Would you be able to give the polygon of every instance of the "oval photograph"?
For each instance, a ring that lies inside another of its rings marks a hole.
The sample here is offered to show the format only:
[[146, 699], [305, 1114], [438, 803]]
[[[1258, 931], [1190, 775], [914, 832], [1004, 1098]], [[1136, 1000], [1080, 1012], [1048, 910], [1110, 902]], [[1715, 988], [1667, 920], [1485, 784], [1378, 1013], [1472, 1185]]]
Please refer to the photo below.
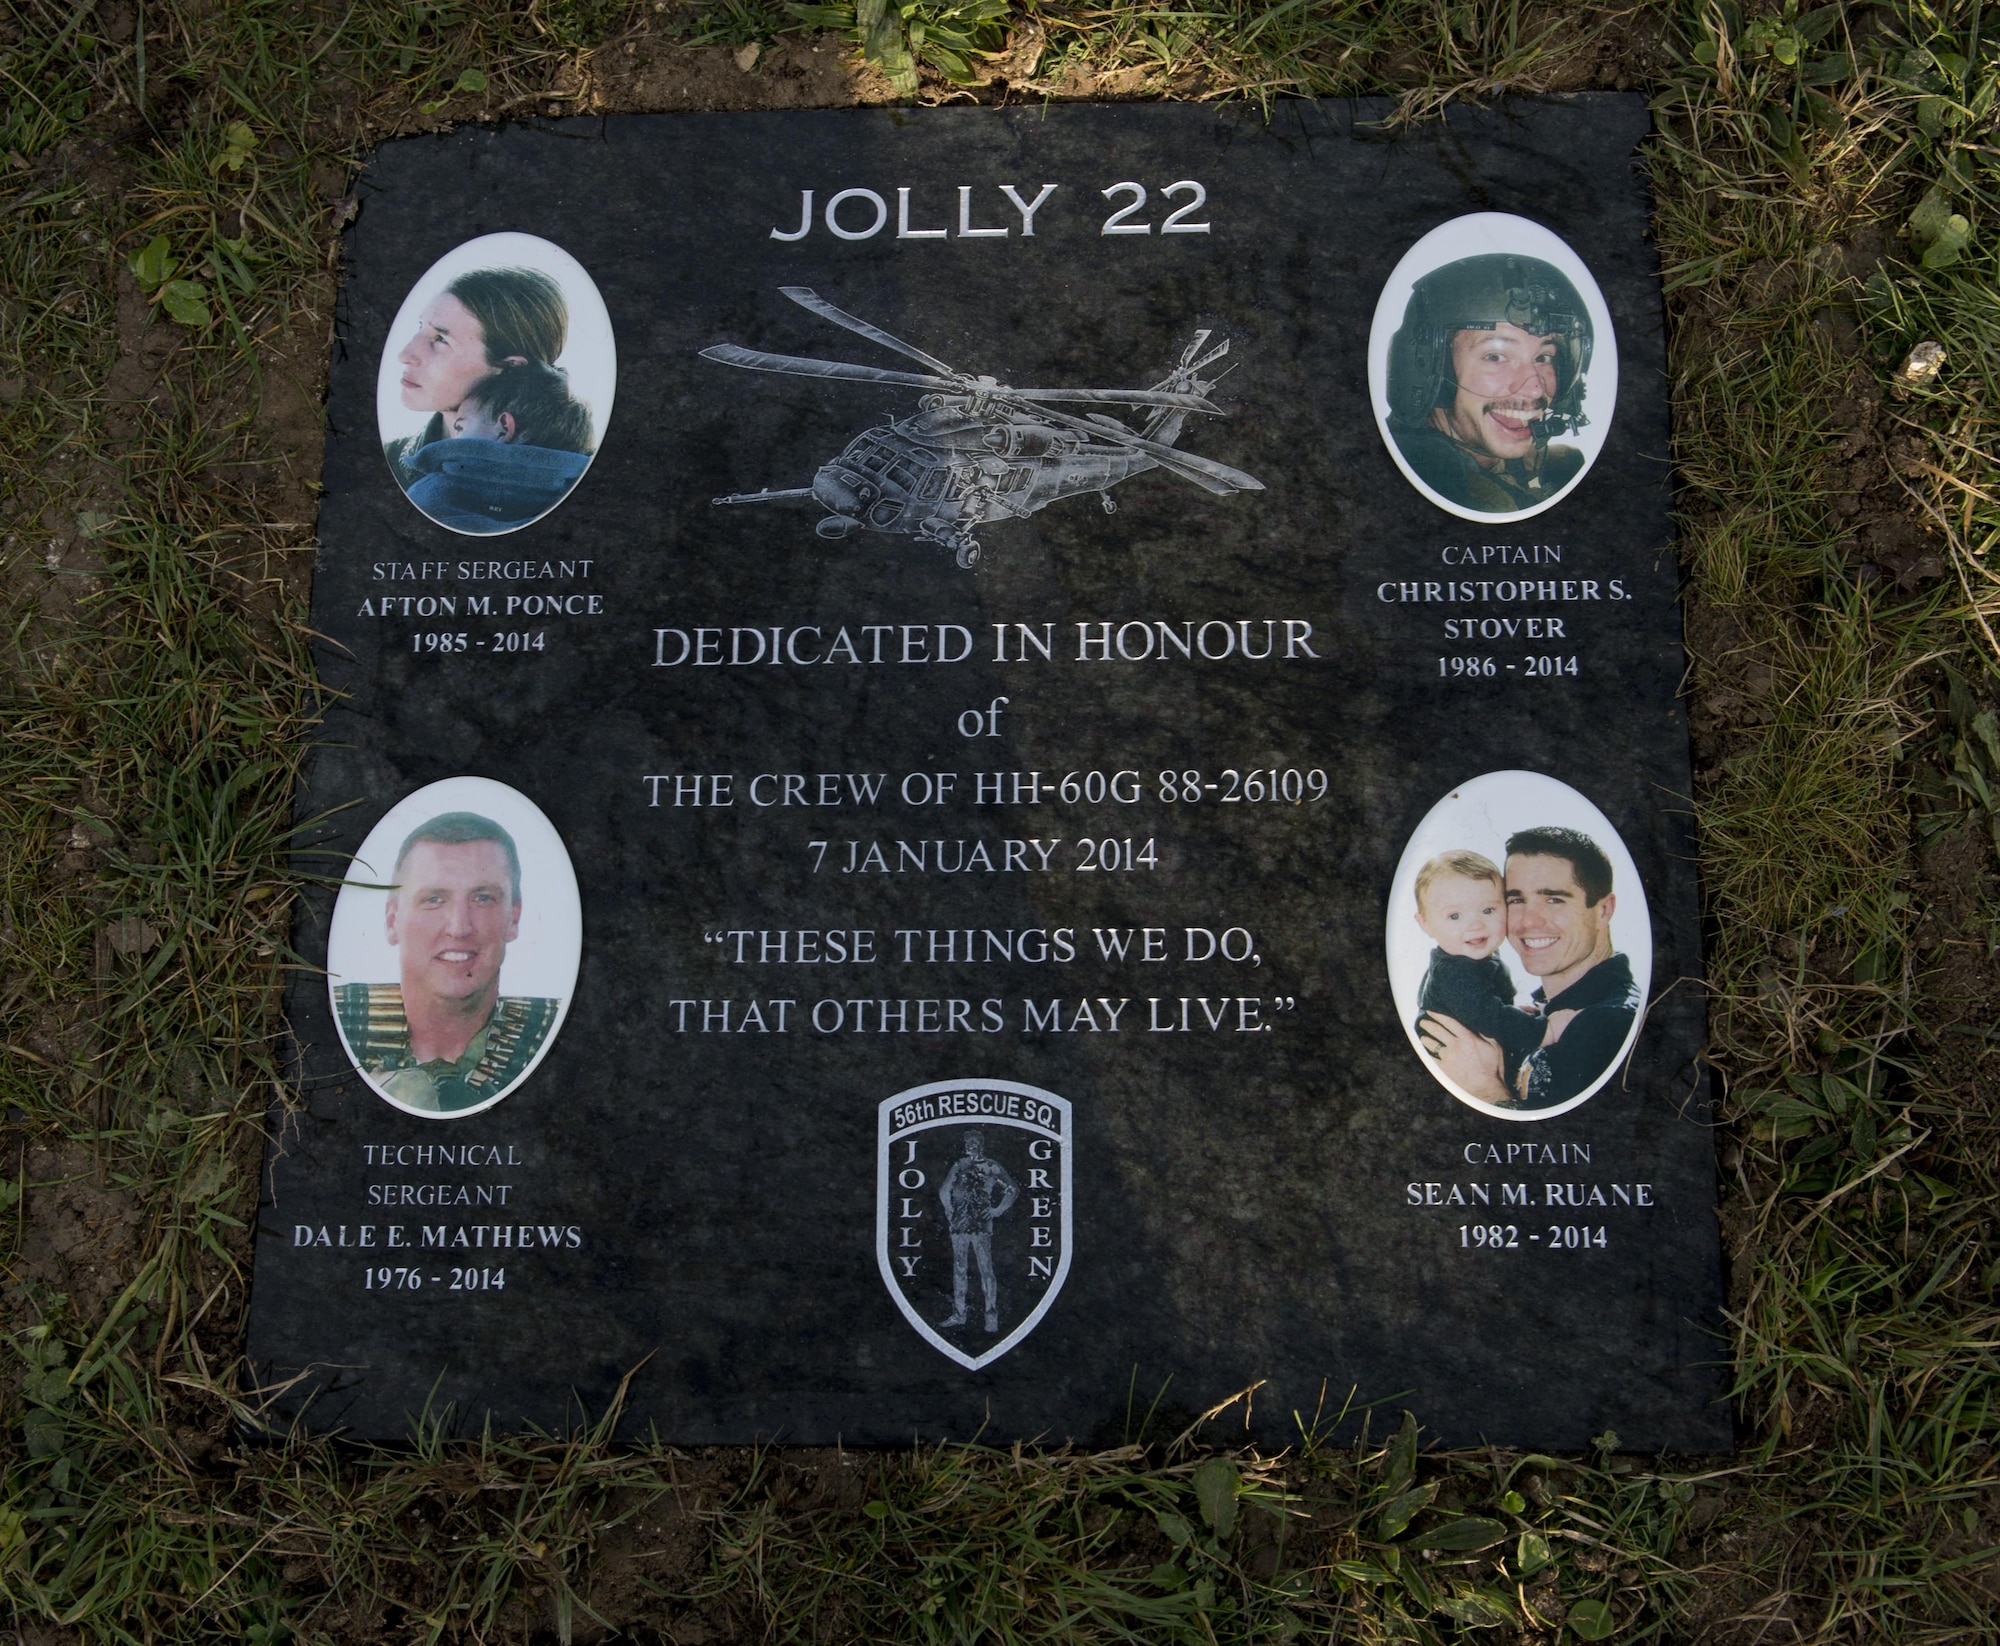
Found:
[[398, 1110], [429, 1118], [459, 1118], [491, 1108], [529, 1077], [555, 1040], [572, 998], [581, 955], [581, 902], [570, 858], [556, 829], [533, 802], [504, 784], [468, 775], [431, 784], [400, 801], [373, 828], [347, 870], [331, 922], [327, 970], [335, 1018], [346, 1053], [370, 1088]]
[[1436, 505], [1469, 521], [1506, 522], [1529, 518], [1551, 507], [1579, 483], [1603, 446], [1617, 398], [1617, 351], [1608, 309], [1590, 271], [1562, 239], [1527, 218], [1481, 212], [1452, 220], [1424, 235], [1398, 263], [1378, 299], [1368, 346], [1371, 401], [1387, 448], [1406, 479]]
[[611, 321], [593, 280], [577, 261], [551, 242], [522, 233], [498, 233], [467, 241], [444, 256], [410, 289], [392, 325], [378, 372], [378, 427], [390, 470], [410, 501], [433, 522], [457, 533], [488, 535], [515, 531], [540, 519], [568, 496], [591, 463], [610, 416], [617, 377]]
[[1455, 789], [1428, 812], [1403, 851], [1391, 888], [1386, 924], [1387, 961], [1395, 1008], [1419, 1061], [1453, 1096], [1490, 1117], [1539, 1121], [1575, 1109], [1598, 1091], [1624, 1062], [1638, 1034], [1650, 983], [1652, 940], [1646, 897], [1632, 858], [1608, 818], [1577, 790], [1544, 774], [1508, 771], [1485, 774]]

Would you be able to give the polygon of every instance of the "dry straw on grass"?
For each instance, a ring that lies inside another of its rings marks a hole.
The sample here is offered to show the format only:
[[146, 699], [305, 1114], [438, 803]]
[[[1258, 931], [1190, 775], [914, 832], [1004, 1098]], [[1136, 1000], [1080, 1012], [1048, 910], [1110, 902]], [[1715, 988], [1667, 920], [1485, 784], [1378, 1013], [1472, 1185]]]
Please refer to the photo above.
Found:
[[[649, 0], [360, 0], [353, 5], [21, 0], [0, 22], [0, 596], [9, 617], [0, 668], [0, 994], [6, 1355], [0, 1590], [28, 1640], [644, 1640], [1975, 1640], [2000, 1606], [1993, 1042], [2000, 780], [2000, 465], [1995, 456], [1997, 16], [1977, 5], [1537, 5], [1344, 0], [1071, 7], [923, 0], [905, 9]], [[1745, 1448], [1735, 1460], [1581, 1458], [1419, 1453], [1419, 1419], [1372, 1413], [1368, 1439], [1334, 1443], [1341, 1390], [1283, 1458], [1225, 1456], [1231, 1413], [1179, 1430], [1136, 1392], [1124, 1446], [1106, 1452], [704, 1453], [609, 1441], [613, 1413], [573, 1437], [453, 1440], [427, 1422], [404, 1449], [242, 1444], [241, 1324], [261, 1118], [281, 1071], [274, 1015], [291, 899], [288, 795], [318, 700], [302, 646], [323, 361], [350, 162], [382, 135], [515, 112], [889, 97], [901, 75], [927, 100], [999, 95], [1252, 97], [1389, 92], [1415, 121], [1462, 97], [1626, 84], [1654, 96], [1658, 237], [1668, 285], [1701, 832], [1731, 1273], [1731, 1356]], [[868, 42], [884, 72], [794, 31], [810, 22]], [[1945, 363], [1911, 382], [1898, 369], [1926, 341]]]

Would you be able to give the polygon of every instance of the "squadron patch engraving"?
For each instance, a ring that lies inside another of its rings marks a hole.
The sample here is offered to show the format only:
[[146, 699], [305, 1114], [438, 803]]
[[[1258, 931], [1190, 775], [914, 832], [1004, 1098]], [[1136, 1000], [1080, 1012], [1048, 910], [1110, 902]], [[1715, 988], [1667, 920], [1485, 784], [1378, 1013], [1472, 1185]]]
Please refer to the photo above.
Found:
[[904, 1091], [880, 1104], [878, 1131], [877, 1253], [882, 1279], [905, 1318], [928, 1343], [967, 1369], [978, 1370], [1009, 1352], [1040, 1324], [1064, 1284], [1071, 1262], [1072, 1110], [1067, 1099], [1014, 1081], [942, 1081]]

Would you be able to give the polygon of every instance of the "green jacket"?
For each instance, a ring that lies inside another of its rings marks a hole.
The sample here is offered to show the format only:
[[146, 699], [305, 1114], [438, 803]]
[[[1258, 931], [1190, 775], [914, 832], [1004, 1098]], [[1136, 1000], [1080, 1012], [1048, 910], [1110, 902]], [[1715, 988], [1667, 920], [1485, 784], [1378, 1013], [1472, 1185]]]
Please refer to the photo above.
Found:
[[479, 1105], [506, 1091], [527, 1072], [555, 1023], [561, 1002], [548, 998], [501, 997], [490, 1018], [458, 1060], [421, 1063], [412, 1056], [400, 985], [356, 983], [338, 986], [334, 995], [340, 1027], [354, 1062], [380, 1090], [405, 1107], [422, 1112], [450, 1114]]
[[1583, 455], [1573, 447], [1552, 445], [1542, 449], [1531, 468], [1529, 459], [1508, 459], [1495, 468], [1486, 468], [1454, 440], [1433, 428], [1391, 425], [1398, 447], [1413, 471], [1434, 493], [1482, 514], [1514, 514], [1539, 506], [1559, 494], [1583, 469]]

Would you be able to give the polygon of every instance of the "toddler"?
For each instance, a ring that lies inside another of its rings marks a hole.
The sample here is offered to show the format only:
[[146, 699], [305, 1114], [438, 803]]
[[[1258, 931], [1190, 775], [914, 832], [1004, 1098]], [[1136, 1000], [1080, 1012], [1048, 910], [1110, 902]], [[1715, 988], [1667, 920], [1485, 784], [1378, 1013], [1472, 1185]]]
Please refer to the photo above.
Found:
[[450, 438], [474, 438], [566, 452], [590, 452], [590, 413], [570, 395], [565, 372], [537, 362], [524, 362], [500, 368], [473, 388], [446, 420]]
[[1491, 861], [1471, 851], [1450, 851], [1424, 863], [1415, 880], [1416, 923], [1436, 943], [1418, 995], [1419, 1017], [1428, 1012], [1448, 1016], [1503, 1047], [1507, 1079], [1511, 1085], [1520, 1060], [1541, 1046], [1549, 1026], [1540, 1014], [1514, 1006], [1515, 984], [1498, 951], [1506, 933], [1506, 907], [1502, 873]]
[[451, 413], [444, 415], [446, 438], [419, 446], [405, 461], [409, 498], [433, 520], [457, 530], [476, 533], [502, 532], [533, 521], [556, 505], [588, 466], [591, 453], [590, 411], [571, 396], [564, 371], [531, 360], [504, 366], [473, 387]]

